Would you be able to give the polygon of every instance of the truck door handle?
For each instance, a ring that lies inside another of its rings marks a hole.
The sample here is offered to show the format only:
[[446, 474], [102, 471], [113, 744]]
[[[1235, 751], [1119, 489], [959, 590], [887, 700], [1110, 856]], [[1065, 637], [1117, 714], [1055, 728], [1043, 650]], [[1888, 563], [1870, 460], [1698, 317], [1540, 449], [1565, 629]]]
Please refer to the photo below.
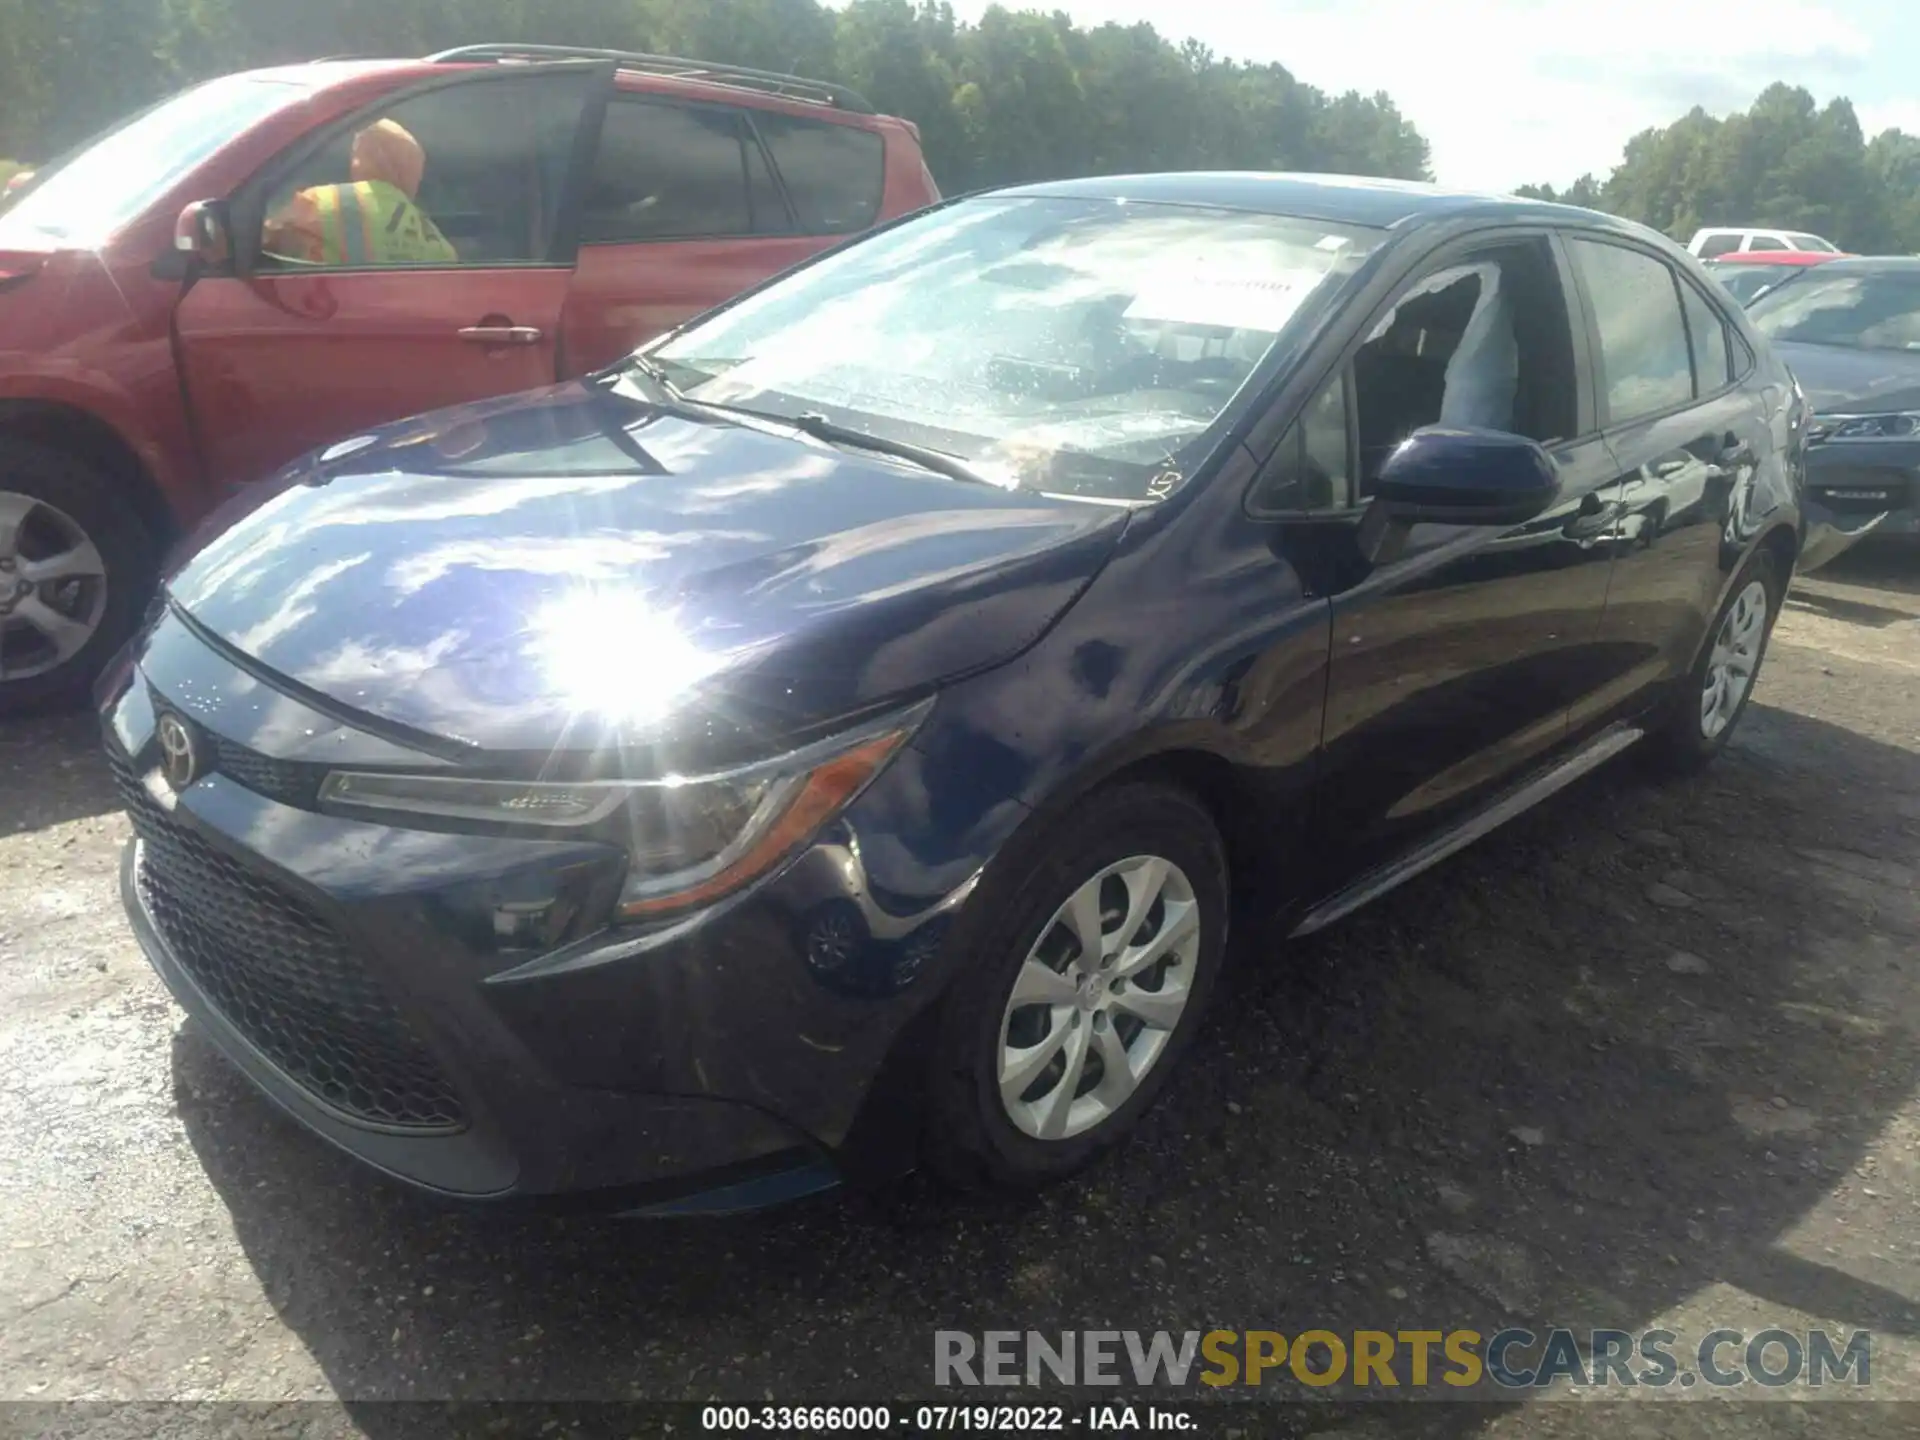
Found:
[[458, 333], [461, 339], [467, 342], [488, 345], [531, 345], [541, 343], [545, 333], [538, 327], [510, 325], [478, 325], [461, 329]]

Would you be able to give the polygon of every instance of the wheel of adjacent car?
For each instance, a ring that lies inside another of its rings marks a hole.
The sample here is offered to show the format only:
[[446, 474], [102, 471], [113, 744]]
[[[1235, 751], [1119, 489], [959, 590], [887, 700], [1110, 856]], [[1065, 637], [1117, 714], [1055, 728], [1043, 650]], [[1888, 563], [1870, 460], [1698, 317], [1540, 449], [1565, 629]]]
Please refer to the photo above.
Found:
[[153, 545], [146, 529], [121, 489], [81, 459], [35, 443], [0, 437], [0, 715], [84, 701], [98, 672], [138, 623], [154, 576]]
[[1199, 1026], [1223, 955], [1228, 913], [1228, 875], [1223, 843], [1207, 809], [1185, 790], [1158, 783], [1126, 783], [1092, 794], [1054, 825], [1002, 858], [973, 902], [989, 919], [970, 945], [970, 966], [945, 1002], [933, 1059], [927, 1144], [929, 1164], [946, 1179], [967, 1188], [1025, 1189], [1070, 1175], [1126, 1135], [1163, 1089]]
[[1676, 698], [1664, 727], [1655, 738], [1659, 758], [1671, 768], [1688, 771], [1708, 763], [1725, 747], [1748, 705], [1763, 662], [1772, 627], [1784, 595], [1784, 580], [1773, 552], [1763, 548], [1752, 555], [1735, 578], [1712, 625], [1709, 640]]

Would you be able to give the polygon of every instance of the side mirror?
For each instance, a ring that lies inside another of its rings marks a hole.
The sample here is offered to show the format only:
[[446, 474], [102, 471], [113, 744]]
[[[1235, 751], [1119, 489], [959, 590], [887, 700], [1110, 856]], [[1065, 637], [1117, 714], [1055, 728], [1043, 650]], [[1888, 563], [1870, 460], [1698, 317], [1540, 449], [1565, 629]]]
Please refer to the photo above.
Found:
[[1429, 523], [1500, 526], [1516, 526], [1539, 516], [1557, 498], [1561, 482], [1555, 462], [1537, 442], [1511, 433], [1461, 426], [1428, 426], [1414, 432], [1388, 457], [1377, 478], [1376, 499], [1387, 520], [1404, 524]]
[[203, 272], [229, 264], [232, 253], [230, 225], [227, 208], [223, 201], [196, 201], [184, 208], [176, 222], [174, 237], [174, 252], [192, 268]]

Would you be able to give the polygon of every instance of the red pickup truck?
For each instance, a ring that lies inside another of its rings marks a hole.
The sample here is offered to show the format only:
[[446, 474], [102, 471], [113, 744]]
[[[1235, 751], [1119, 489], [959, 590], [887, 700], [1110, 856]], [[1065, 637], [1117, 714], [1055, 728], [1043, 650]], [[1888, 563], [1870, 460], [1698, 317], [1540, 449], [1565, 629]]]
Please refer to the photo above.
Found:
[[[185, 90], [46, 167], [0, 204], [0, 713], [77, 699], [144, 612], [164, 545], [228, 494], [319, 444], [408, 414], [548, 384], [604, 367], [649, 338], [850, 235], [939, 199], [914, 128], [836, 84], [670, 57], [532, 46], [475, 46], [420, 60], [331, 61], [237, 74]], [[411, 153], [410, 195], [362, 206], [360, 142], [376, 129]], [[332, 246], [297, 255], [275, 240], [299, 202], [335, 226]], [[416, 244], [387, 244], [372, 226], [404, 215]]]

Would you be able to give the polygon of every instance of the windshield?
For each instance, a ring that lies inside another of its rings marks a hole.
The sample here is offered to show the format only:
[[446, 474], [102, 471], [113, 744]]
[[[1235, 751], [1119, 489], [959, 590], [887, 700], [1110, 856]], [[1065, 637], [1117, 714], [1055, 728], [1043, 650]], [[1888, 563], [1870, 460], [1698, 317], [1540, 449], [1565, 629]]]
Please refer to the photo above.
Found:
[[1796, 250], [1807, 252], [1835, 253], [1836, 247], [1829, 242], [1817, 236], [1803, 233], [1791, 233], [1786, 237]]
[[71, 245], [97, 249], [239, 132], [306, 92], [288, 83], [231, 76], [190, 89], [110, 131], [34, 181], [33, 185], [0, 215], [0, 244], [10, 235], [50, 238]]
[[1331, 277], [1347, 275], [1384, 237], [1383, 232], [1278, 216], [1104, 200], [1002, 197], [957, 203], [853, 245], [646, 352], [663, 374], [689, 398], [789, 418], [812, 414], [882, 438], [939, 450], [999, 484], [1089, 498], [1138, 502], [1165, 498], [1211, 446], [1213, 428], [1306, 298]]
[[1823, 266], [1791, 285], [1768, 292], [1753, 303], [1749, 313], [1758, 330], [1774, 340], [1878, 350], [1920, 350], [1920, 269], [1889, 273], [1844, 272]]

